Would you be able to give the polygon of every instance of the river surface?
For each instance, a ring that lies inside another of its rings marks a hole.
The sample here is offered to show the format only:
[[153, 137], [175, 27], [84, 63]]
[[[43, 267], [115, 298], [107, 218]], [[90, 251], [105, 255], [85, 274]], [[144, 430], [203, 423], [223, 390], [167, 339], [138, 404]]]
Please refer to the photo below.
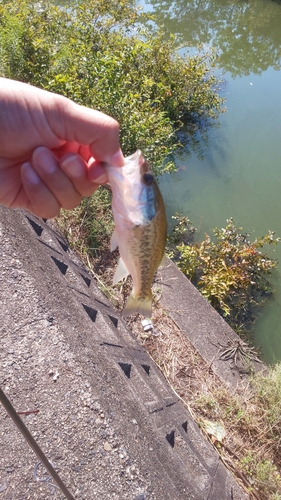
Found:
[[[221, 76], [227, 81], [222, 93], [226, 100], [227, 113], [221, 115], [219, 121], [220, 126], [209, 130], [207, 147], [202, 144], [204, 151], [203, 159], [194, 153], [176, 158], [178, 172], [174, 175], [164, 177], [160, 180], [169, 218], [177, 211], [189, 217], [195, 226], [200, 229], [199, 237], [204, 237], [205, 231], [210, 235], [213, 227], [224, 227], [228, 218], [233, 217], [236, 224], [248, 232], [253, 232], [252, 237], [265, 235], [269, 229], [281, 237], [281, 10], [281, 2], [269, 0], [214, 0], [210, 2], [202, 0], [189, 0], [161, 1], [151, 0], [151, 2], [139, 1], [145, 12], [153, 12], [156, 22], [179, 37], [182, 52], [188, 50], [192, 55], [200, 43], [206, 48], [214, 46], [220, 54], [216, 74]], [[281, 249], [281, 243], [273, 250], [268, 248], [268, 253], [280, 262], [273, 279], [277, 293], [257, 319], [253, 334], [253, 343], [260, 347], [263, 360], [268, 363], [281, 361]]]

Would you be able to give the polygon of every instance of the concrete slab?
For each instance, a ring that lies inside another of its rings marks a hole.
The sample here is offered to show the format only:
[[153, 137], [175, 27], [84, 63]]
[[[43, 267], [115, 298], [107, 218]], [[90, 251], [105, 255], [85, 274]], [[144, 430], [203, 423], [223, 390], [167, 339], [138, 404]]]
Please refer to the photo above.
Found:
[[[225, 360], [220, 358], [220, 348], [223, 346], [227, 347], [229, 342], [237, 342], [241, 339], [217, 312], [183, 274], [179, 270], [175, 264], [168, 258], [165, 264], [159, 271], [161, 279], [162, 293], [160, 301], [162, 306], [166, 309], [170, 316], [182, 332], [184, 332], [192, 344], [201, 356], [210, 366], [215, 374], [226, 384], [233, 390], [243, 382], [248, 383], [249, 373], [245, 370], [237, 369], [232, 360]], [[256, 372], [262, 370], [266, 371], [266, 367], [261, 362], [251, 361], [251, 369]]]
[[[127, 328], [123, 321], [97, 287], [94, 280], [60, 235], [40, 219], [24, 212], [7, 210], [0, 206], [0, 228], [1, 244], [0, 267], [0, 385], [18, 411], [40, 410], [21, 417], [77, 500], [107, 499], [155, 500], [246, 500], [248, 496], [220, 461], [217, 453], [206, 440], [188, 413], [169, 387], [156, 366]], [[24, 500], [63, 499], [61, 492], [48, 482], [36, 481], [33, 473], [38, 460], [4, 410], [0, 407], [0, 498], [4, 500]], [[40, 465], [35, 474], [42, 479], [47, 477]]]

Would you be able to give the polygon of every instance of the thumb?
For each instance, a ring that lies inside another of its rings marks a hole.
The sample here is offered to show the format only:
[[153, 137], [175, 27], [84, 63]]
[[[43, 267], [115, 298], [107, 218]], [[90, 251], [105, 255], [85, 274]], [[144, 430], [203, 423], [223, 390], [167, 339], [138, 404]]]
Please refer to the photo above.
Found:
[[108, 163], [114, 166], [120, 167], [124, 165], [124, 159], [119, 142], [119, 125], [117, 121], [109, 116], [96, 110], [79, 105], [68, 99], [60, 95], [56, 95], [56, 112], [52, 114], [52, 109], [49, 109], [48, 116], [48, 121], [50, 126], [55, 133], [61, 140], [69, 142], [75, 142], [84, 146], [88, 146], [95, 160]]

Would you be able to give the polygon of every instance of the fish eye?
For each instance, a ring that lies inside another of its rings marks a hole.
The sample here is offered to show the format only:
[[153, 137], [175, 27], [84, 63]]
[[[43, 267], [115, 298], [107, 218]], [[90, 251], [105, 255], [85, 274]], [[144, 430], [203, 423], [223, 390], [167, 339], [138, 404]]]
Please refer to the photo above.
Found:
[[152, 184], [154, 181], [154, 177], [153, 175], [148, 173], [144, 173], [143, 178], [144, 183], [148, 185], [152, 185]]

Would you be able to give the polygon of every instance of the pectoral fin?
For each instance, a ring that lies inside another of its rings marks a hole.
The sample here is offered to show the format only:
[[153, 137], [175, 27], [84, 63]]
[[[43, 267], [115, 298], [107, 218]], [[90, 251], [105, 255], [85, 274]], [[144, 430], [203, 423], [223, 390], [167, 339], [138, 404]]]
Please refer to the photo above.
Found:
[[119, 244], [118, 241], [118, 237], [116, 229], [114, 229], [114, 230], [111, 237], [110, 250], [112, 252], [117, 248]]
[[113, 278], [113, 285], [114, 285], [120, 281], [121, 279], [126, 278], [129, 274], [129, 273], [121, 257], [119, 260], [119, 261], [115, 274]]

